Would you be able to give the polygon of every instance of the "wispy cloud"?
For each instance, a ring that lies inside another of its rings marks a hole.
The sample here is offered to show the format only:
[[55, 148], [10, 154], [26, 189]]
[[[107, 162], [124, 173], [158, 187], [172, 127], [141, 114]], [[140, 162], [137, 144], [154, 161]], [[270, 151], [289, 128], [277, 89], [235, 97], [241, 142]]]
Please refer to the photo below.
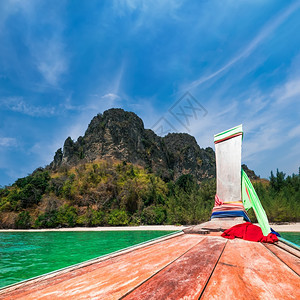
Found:
[[9, 17], [19, 12], [21, 12], [29, 16], [34, 9], [34, 2], [30, 1], [14, 0], [6, 0], [8, 1], [4, 1], [1, 3], [0, 18], [0, 29], [2, 29], [5, 24], [5, 23]]
[[122, 90], [123, 79], [126, 68], [126, 60], [124, 57], [120, 66], [117, 70], [112, 72], [110, 75], [112, 79], [108, 85], [106, 86], [101, 85], [90, 91], [89, 95], [85, 101], [85, 103], [82, 107], [82, 111], [87, 111], [91, 113], [97, 113], [101, 112], [106, 109], [108, 109], [120, 104], [124, 106], [123, 100], [127, 101], [126, 100], [126, 96]]
[[[299, 105], [300, 89], [298, 88], [300, 81], [298, 78], [294, 78], [294, 74], [290, 74], [290, 77], [285, 82], [274, 87], [274, 91], [269, 94], [261, 92], [257, 101], [254, 96], [245, 116], [245, 124], [248, 132], [252, 133], [252, 135], [247, 143], [246, 153], [245, 158], [250, 159], [256, 157], [265, 150], [269, 150], [275, 153], [278, 148], [284, 145], [293, 145], [296, 138], [300, 136], [300, 126], [298, 125], [299, 115], [297, 116], [297, 111], [299, 111]], [[291, 99], [296, 100], [294, 109], [290, 110]], [[293, 151], [294, 148], [289, 148], [289, 152]], [[254, 108], [257, 103], [259, 109]], [[292, 112], [296, 114], [292, 116]]]
[[272, 97], [275, 97], [277, 102], [279, 103], [283, 103], [290, 102], [294, 100], [299, 101], [300, 93], [300, 77], [298, 78], [293, 78], [285, 83], [283, 87], [280, 87], [276, 89], [272, 95]]
[[[230, 0], [176, 1], [118, 0], [76, 4], [69, 5], [69, 1], [34, 1], [9, 0], [0, 2], [0, 79], [1, 83], [0, 110], [3, 129], [0, 133], [1, 158], [8, 168], [19, 170], [20, 161], [42, 164], [51, 160], [56, 149], [63, 146], [64, 140], [69, 136], [76, 140], [79, 135], [83, 135], [90, 121], [96, 114], [112, 107], [118, 107], [136, 112], [143, 120], [146, 128], [151, 128], [157, 120], [166, 115], [174, 103], [189, 89], [209, 113], [204, 117], [190, 122], [189, 133], [195, 136], [201, 147], [213, 146], [213, 134], [243, 122], [245, 132], [243, 158], [254, 163], [252, 169], [266, 164], [263, 159], [270, 161], [267, 171], [277, 164], [277, 154], [285, 156], [284, 152], [293, 152], [293, 158], [299, 157], [299, 150], [294, 146], [299, 138], [299, 124], [300, 71], [300, 64], [298, 27], [300, 2], [247, 1], [242, 3]], [[177, 131], [187, 130], [174, 118], [167, 121], [172, 121]], [[293, 62], [298, 53], [299, 65]], [[290, 68], [294, 63], [295, 71]], [[17, 141], [11, 140], [15, 136]]]
[[100, 97], [103, 99], [107, 99], [113, 101], [121, 98], [120, 97], [120, 96], [117, 95], [113, 93], [110, 93], [106, 94]]
[[247, 107], [248, 114], [252, 115], [250, 116], [254, 116], [256, 115], [261, 111], [267, 107], [270, 103], [270, 99], [267, 98], [259, 93], [254, 92], [254, 93], [251, 94], [249, 98], [245, 100], [245, 104]]
[[7, 110], [20, 113], [31, 116], [35, 117], [48, 116], [52, 116], [56, 114], [56, 110], [55, 107], [35, 106], [25, 102], [23, 98], [24, 97], [6, 97], [8, 98], [4, 98], [0, 99], [1, 106], [1, 110]]
[[82, 104], [78, 105], [72, 103], [72, 97], [70, 96], [55, 109], [54, 110], [56, 114], [62, 114], [65, 112], [78, 112], [91, 114], [89, 113], [95, 113], [95, 114], [100, 112], [104, 109], [107, 109], [114, 106], [119, 101], [121, 101], [121, 97], [119, 95], [112, 93], [108, 93], [106, 94], [90, 94], [90, 95], [87, 100], [85, 100], [86, 104]]
[[[5, 32], [6, 21], [11, 17], [21, 18], [25, 25], [22, 30], [23, 34], [23, 38], [21, 42], [24, 42], [30, 53], [31, 57], [30, 63], [41, 75], [44, 82], [52, 87], [58, 87], [62, 78], [62, 75], [68, 71], [69, 62], [63, 37], [64, 24], [63, 19], [60, 15], [60, 10], [62, 4], [57, 5], [56, 10], [48, 10], [46, 14], [42, 11], [48, 6], [42, 1], [32, 1], [10, 0], [2, 4], [2, 12], [0, 12], [0, 26]], [[42, 37], [37, 34], [37, 28], [44, 32]]]
[[[285, 143], [287, 140], [286, 136], [282, 136], [282, 131], [280, 127], [284, 124], [282, 121], [277, 122], [276, 126], [270, 126], [267, 121], [262, 126], [257, 127], [255, 133], [250, 136], [248, 135], [247, 140], [245, 137], [245, 145], [243, 153], [243, 159], [249, 161], [256, 161], [262, 163], [260, 159], [260, 154], [268, 150], [274, 151], [279, 146]], [[247, 120], [245, 123], [245, 131], [247, 134]]]
[[208, 75], [201, 77], [190, 84], [185, 88], [188, 90], [194, 88], [216, 77], [220, 74], [225, 72], [242, 59], [247, 57], [252, 54], [257, 47], [261, 44], [286, 20], [287, 20], [290, 15], [300, 8], [300, 1], [294, 2], [287, 8], [277, 16], [270, 20], [259, 32], [248, 44], [227, 63], [215, 71]]
[[[204, 117], [191, 123], [190, 129], [190, 133], [197, 138], [200, 147], [213, 146], [213, 135], [221, 131], [242, 123], [244, 128], [245, 136], [243, 143], [243, 162], [247, 163], [258, 172], [266, 176], [274, 165], [280, 168], [288, 167], [285, 172], [295, 172], [298, 163], [296, 159], [293, 164], [289, 161], [289, 157], [299, 157], [299, 148], [295, 147], [295, 141], [300, 138], [299, 114], [300, 82], [293, 72], [284, 82], [275, 84], [272, 91], [255, 88], [249, 88], [245, 94], [239, 95], [233, 100], [222, 94], [217, 98], [213, 97], [207, 101], [206, 107], [208, 114]], [[277, 157], [277, 153], [282, 153], [281, 147], [287, 147], [288, 150], [281, 157]], [[292, 107], [293, 116], [291, 116], [291, 106]], [[266, 160], [269, 162], [266, 167]]]
[[0, 137], [0, 146], [3, 147], [13, 147], [17, 146], [17, 140], [15, 138], [7, 137]]
[[42, 166], [43, 166], [50, 163], [53, 159], [56, 150], [62, 146], [64, 140], [59, 140], [61, 141], [56, 140], [52, 140], [52, 141], [47, 143], [44, 141], [40, 141], [35, 143], [28, 151], [29, 154], [33, 154], [36, 159], [35, 164], [38, 164]]
[[69, 135], [72, 139], [76, 140], [79, 136], [83, 135], [87, 127], [91, 120], [96, 114], [101, 113], [105, 110], [115, 107], [121, 107], [117, 104], [123, 99], [119, 95], [112, 93], [107, 93], [105, 94], [90, 94], [84, 105], [73, 105], [71, 102], [71, 97], [67, 98], [66, 102], [61, 105], [60, 110], [75, 111], [78, 113], [74, 120], [73, 119], [72, 125], [68, 124], [65, 129], [60, 129], [59, 134], [57, 138], [56, 144], [61, 144], [62, 145], [61, 141], [64, 141]]
[[45, 41], [41, 42], [36, 42], [28, 41], [32, 53], [35, 58], [37, 68], [40, 72], [44, 78], [47, 83], [53, 86], [57, 86], [62, 76], [68, 69], [68, 61], [65, 55], [64, 45], [58, 36]]
[[[292, 128], [288, 133], [289, 138], [300, 138], [300, 125], [297, 126]], [[299, 147], [298, 150], [299, 152]]]
[[167, 0], [163, 1], [157, 0], [150, 1], [130, 0], [114, 0], [114, 10], [117, 11], [120, 15], [124, 15], [127, 12], [137, 12], [140, 14], [140, 18], [137, 19], [137, 24], [141, 25], [141, 23], [146, 23], [150, 21], [149, 17], [151, 16], [155, 18], [158, 18], [162, 16], [166, 16], [166, 14], [175, 18], [177, 17], [177, 12], [184, 2], [185, 1], [179, 0]]

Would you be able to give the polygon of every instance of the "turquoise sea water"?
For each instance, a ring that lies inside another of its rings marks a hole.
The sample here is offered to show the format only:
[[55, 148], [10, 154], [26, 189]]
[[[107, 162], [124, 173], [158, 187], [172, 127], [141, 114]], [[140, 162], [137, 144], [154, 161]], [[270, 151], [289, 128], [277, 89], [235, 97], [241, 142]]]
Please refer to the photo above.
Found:
[[[0, 287], [1, 287], [56, 270], [125, 248], [130, 246], [168, 234], [174, 231], [108, 231], [104, 232], [17, 232], [13, 233], [9, 232], [0, 233]], [[300, 233], [296, 232], [280, 232], [282, 237], [294, 243], [300, 245]]]
[[281, 236], [281, 237], [294, 243], [300, 246], [300, 232], [279, 232]]
[[0, 287], [1, 287], [43, 274], [69, 266], [109, 253], [152, 239], [166, 235], [174, 231], [105, 231], [103, 232], [14, 232], [16, 233], [6, 232], [0, 233]]

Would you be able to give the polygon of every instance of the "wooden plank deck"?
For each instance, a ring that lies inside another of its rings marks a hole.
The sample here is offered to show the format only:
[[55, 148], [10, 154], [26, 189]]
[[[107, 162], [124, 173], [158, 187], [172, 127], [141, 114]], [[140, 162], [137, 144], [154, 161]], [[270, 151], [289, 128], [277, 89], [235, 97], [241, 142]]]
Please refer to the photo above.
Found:
[[188, 299], [198, 299], [208, 280], [224, 248], [227, 241], [225, 239], [215, 238], [206, 238], [200, 243], [199, 243], [186, 253], [180, 258], [143, 284], [123, 299], [130, 299], [134, 300], [143, 299], [182, 299], [185, 297]]
[[266, 244], [265, 246], [284, 263], [288, 266], [299, 276], [300, 276], [300, 262], [299, 255], [296, 255], [296, 250], [293, 251], [294, 255], [290, 255], [292, 254], [280, 248], [275, 245], [271, 244]]
[[214, 235], [184, 234], [166, 238], [128, 250], [60, 271], [50, 275], [44, 276], [0, 290], [0, 299], [147, 299], [300, 299], [299, 257], [276, 246], [244, 241], [239, 239], [227, 240], [218, 236]]
[[99, 299], [117, 299], [128, 292], [159, 271], [185, 253], [198, 243], [204, 239], [199, 235], [186, 235], [182, 235], [132, 251], [98, 262], [63, 273], [48, 279], [35, 281], [25, 286], [16, 286], [10, 291], [0, 293], [0, 299], [84, 299], [88, 298]]
[[239, 239], [235, 239], [228, 242], [216, 268], [212, 275], [208, 284], [202, 296], [202, 299], [294, 299], [300, 299], [300, 292], [299, 288], [300, 284], [299, 276], [276, 256], [267, 249], [262, 243], [250, 242]]

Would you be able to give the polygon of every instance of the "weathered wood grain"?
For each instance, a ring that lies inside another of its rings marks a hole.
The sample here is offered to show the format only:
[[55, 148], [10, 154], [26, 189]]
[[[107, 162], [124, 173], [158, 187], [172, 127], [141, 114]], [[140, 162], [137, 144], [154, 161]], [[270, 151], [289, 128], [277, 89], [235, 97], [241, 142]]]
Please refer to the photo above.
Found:
[[202, 240], [204, 237], [197, 235], [183, 235], [167, 240], [126, 253], [122, 255], [67, 272], [61, 275], [55, 276], [50, 279], [27, 285], [22, 288], [22, 285], [18, 288], [7, 293], [1, 294], [0, 299], [117, 299], [137, 286], [179, 257]]
[[130, 300], [151, 299], [198, 299], [216, 264], [224, 248], [227, 241], [221, 238], [206, 238], [186, 253], [180, 258], [154, 276], [145, 283], [126, 296], [124, 299]]
[[[265, 248], [266, 247], [288, 266], [295, 272], [300, 276], [300, 258], [282, 249], [275, 245], [271, 244], [265, 244]], [[299, 284], [300, 286], [300, 281]]]
[[0, 299], [118, 299], [126, 295], [124, 299], [170, 299], [174, 300], [183, 299], [209, 299], [300, 299], [299, 262], [298, 257], [274, 245], [264, 245], [260, 243], [244, 241], [240, 239], [228, 240], [212, 235], [183, 234], [178, 236], [161, 240], [103, 258], [98, 259], [20, 284], [0, 291]]
[[284, 299], [300, 299], [300, 292], [299, 287], [300, 281], [298, 276], [280, 260], [260, 243], [246, 241], [238, 239], [228, 241], [226, 245], [225, 249], [210, 279], [201, 299]]

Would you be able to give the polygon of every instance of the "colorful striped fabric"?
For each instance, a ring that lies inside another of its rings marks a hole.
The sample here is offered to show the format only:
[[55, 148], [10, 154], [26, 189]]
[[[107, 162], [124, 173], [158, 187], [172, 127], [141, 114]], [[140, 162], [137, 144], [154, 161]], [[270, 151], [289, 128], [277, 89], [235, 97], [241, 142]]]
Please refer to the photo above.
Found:
[[229, 203], [225, 203], [219, 206], [215, 206], [212, 211], [211, 219], [215, 218], [232, 217], [243, 217], [246, 221], [250, 222], [250, 220], [246, 212], [242, 203], [242, 202], [233, 204]]
[[215, 135], [214, 140], [216, 153], [217, 192], [215, 196], [215, 204], [212, 212], [211, 219], [216, 218], [233, 217], [242, 216], [246, 221], [251, 222], [246, 212], [247, 209], [253, 208], [260, 226], [264, 235], [267, 236], [271, 231], [267, 216], [262, 206], [254, 188], [245, 172], [241, 168], [241, 148], [243, 135], [242, 124], [235, 127]]
[[217, 192], [215, 198], [215, 204], [212, 213], [211, 218], [236, 217], [243, 217], [245, 220], [250, 221], [243, 205], [241, 191], [241, 149], [243, 133], [242, 125], [240, 125], [215, 135], [214, 140], [216, 152]]

